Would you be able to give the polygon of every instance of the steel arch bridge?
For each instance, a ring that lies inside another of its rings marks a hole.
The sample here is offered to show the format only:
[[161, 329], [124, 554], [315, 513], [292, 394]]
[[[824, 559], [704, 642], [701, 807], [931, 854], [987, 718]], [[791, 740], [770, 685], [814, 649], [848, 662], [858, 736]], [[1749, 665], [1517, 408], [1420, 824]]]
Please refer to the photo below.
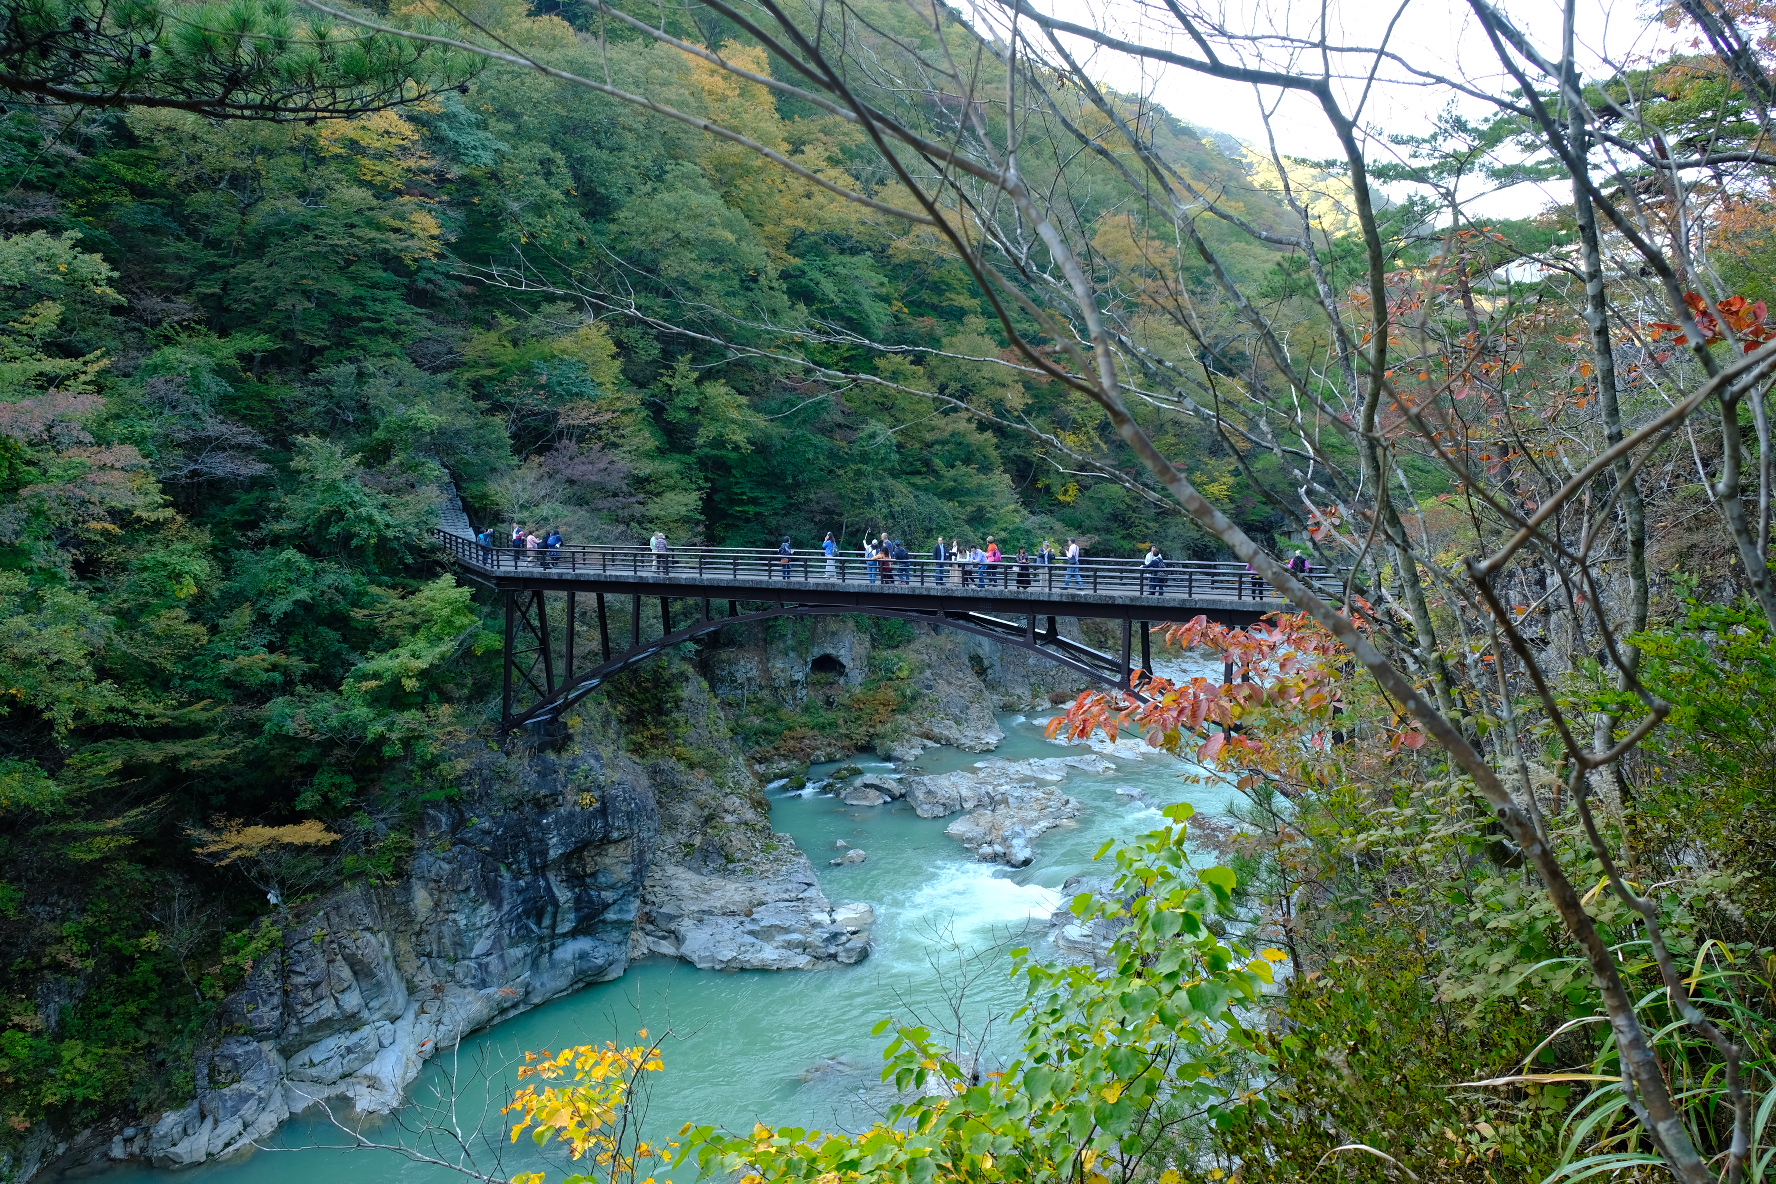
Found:
[[[1240, 627], [1288, 605], [1240, 563], [1169, 563], [1159, 568], [1130, 561], [961, 563], [924, 556], [885, 562], [858, 557], [738, 548], [563, 547], [539, 549], [487, 546], [475, 540], [459, 508], [435, 537], [463, 575], [500, 595], [504, 609], [502, 731], [548, 731], [568, 710], [611, 678], [677, 646], [725, 628], [783, 618], [859, 614], [955, 629], [1040, 655], [1102, 686], [1129, 689], [1135, 673], [1151, 669], [1150, 627], [1202, 617]], [[1062, 617], [1109, 620], [1120, 625], [1119, 653], [1105, 653], [1060, 635]], [[1339, 578], [1324, 572], [1313, 581], [1334, 586]]]

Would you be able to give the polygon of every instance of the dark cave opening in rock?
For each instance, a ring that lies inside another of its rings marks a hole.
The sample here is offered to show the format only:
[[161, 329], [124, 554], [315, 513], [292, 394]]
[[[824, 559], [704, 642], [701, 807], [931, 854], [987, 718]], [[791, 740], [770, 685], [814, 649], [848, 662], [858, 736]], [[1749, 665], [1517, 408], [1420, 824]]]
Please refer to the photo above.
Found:
[[832, 675], [843, 677], [847, 671], [845, 663], [833, 654], [821, 654], [812, 659], [810, 666], [810, 672], [814, 674]]

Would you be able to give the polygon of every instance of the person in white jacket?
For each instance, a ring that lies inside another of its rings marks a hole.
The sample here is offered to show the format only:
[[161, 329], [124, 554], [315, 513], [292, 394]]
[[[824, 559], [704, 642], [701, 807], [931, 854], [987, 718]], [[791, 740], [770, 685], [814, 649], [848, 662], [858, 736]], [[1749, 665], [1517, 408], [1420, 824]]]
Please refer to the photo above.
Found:
[[1151, 595], [1165, 595], [1166, 571], [1164, 558], [1156, 544], [1151, 544], [1148, 554], [1142, 559], [1143, 593]]

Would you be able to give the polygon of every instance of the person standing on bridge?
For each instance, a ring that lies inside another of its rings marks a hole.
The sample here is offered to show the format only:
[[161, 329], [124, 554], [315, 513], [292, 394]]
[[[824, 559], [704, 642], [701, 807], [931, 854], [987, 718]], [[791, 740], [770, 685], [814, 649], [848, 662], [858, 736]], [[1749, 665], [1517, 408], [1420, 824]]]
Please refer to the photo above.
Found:
[[649, 546], [653, 556], [654, 569], [656, 574], [662, 576], [667, 573], [669, 565], [669, 546], [664, 532], [656, 531], [650, 540]]
[[1156, 543], [1150, 545], [1149, 551], [1142, 561], [1143, 594], [1165, 595], [1166, 571], [1165, 560]]
[[874, 584], [879, 583], [880, 573], [880, 565], [877, 540], [872, 537], [868, 537], [863, 546], [863, 555], [865, 560], [869, 583]]
[[784, 536], [778, 549], [780, 578], [787, 581], [791, 578], [794, 549], [790, 536]]
[[1031, 587], [1032, 580], [1031, 557], [1026, 546], [1021, 545], [1015, 559], [1016, 581], [1018, 589], [1027, 589]]
[[999, 566], [1003, 561], [1003, 556], [1002, 552], [993, 536], [988, 536], [985, 557], [987, 563], [991, 566], [987, 569], [990, 573], [991, 582], [995, 585], [1002, 585], [1004, 582], [1002, 570]]
[[1080, 572], [1081, 562], [1081, 550], [1076, 538], [1068, 537], [1065, 555], [1066, 559], [1067, 573], [1063, 585], [1064, 589], [1073, 587], [1084, 588], [1084, 583]]
[[822, 550], [826, 557], [825, 579], [830, 580], [836, 580], [838, 576], [838, 568], [837, 563], [839, 548], [832, 533], [828, 531], [822, 544]]
[[947, 570], [946, 566], [949, 556], [943, 537], [939, 536], [931, 554], [934, 567], [934, 582], [941, 585], [947, 582]]

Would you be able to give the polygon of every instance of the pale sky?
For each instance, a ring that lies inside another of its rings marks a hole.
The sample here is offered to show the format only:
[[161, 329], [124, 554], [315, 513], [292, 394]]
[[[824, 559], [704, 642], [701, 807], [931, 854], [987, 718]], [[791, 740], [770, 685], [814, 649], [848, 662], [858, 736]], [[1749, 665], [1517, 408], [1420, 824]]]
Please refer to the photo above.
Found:
[[[1489, 91], [1512, 86], [1467, 4], [1456, 0], [1327, 0], [1333, 42], [1374, 48], [1395, 21], [1388, 46], [1411, 62]], [[1279, 92], [1269, 87], [1260, 95], [1251, 87], [1075, 44], [1070, 46], [1099, 80], [1127, 93], [1147, 93], [1179, 117], [1203, 129], [1225, 132], [1262, 148], [1266, 135], [1259, 103], [1279, 104]], [[1627, 0], [1576, 0], [1577, 40], [1582, 70], [1594, 77], [1605, 58], [1618, 62], [1660, 57], [1689, 39], [1645, 17], [1655, 9]], [[1385, 63], [1362, 109], [1359, 125], [1398, 133], [1425, 134], [1437, 113], [1454, 97], [1460, 112], [1476, 119], [1486, 113], [1484, 105], [1438, 86], [1408, 85], [1404, 70]], [[1135, 41], [1201, 57], [1160, 3], [1139, 0], [1032, 0], [1054, 15]], [[1288, 155], [1317, 159], [1340, 155], [1329, 127], [1314, 100], [1296, 93], [1282, 96], [1272, 123], [1279, 150]], [[1321, 8], [1318, 2], [1295, 5], [1283, 0], [1225, 0], [1225, 28], [1284, 29], [1297, 36], [1312, 38]], [[1497, 6], [1531, 37], [1547, 59], [1559, 59], [1561, 6], [1553, 0], [1497, 0]], [[1537, 211], [1552, 201], [1570, 201], [1570, 188], [1543, 193], [1528, 185], [1487, 198], [1479, 208], [1494, 216], [1519, 216]], [[1355, 77], [1342, 85], [1347, 114], [1363, 90], [1363, 80]], [[1375, 58], [1350, 55], [1341, 60], [1352, 73], [1369, 71]], [[1367, 154], [1377, 159], [1385, 148], [1370, 143]]]

